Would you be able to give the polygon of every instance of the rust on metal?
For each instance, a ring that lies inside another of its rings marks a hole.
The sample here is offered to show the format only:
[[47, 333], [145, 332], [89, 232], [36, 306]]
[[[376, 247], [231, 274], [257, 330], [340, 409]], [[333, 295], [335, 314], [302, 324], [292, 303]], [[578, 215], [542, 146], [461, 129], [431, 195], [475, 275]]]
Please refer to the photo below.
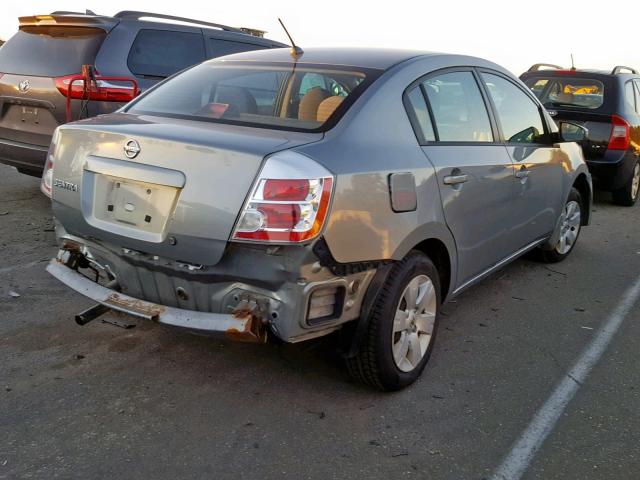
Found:
[[106, 304], [115, 307], [119, 307], [127, 311], [131, 311], [152, 319], [153, 320], [157, 320], [160, 315], [164, 312], [164, 307], [140, 300], [136, 299], [124, 298], [117, 293], [113, 293], [103, 302]]
[[228, 329], [225, 334], [228, 338], [235, 341], [251, 343], [266, 343], [267, 339], [267, 333], [264, 327], [261, 316], [258, 313], [257, 305], [253, 302], [242, 301], [232, 313], [235, 319], [242, 321], [244, 324], [244, 330], [241, 331], [235, 328]]

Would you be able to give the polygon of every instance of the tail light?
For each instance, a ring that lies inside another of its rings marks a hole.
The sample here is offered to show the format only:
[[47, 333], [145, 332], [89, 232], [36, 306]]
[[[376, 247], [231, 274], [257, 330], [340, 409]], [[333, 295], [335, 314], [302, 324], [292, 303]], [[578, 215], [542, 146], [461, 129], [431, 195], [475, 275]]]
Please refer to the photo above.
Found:
[[309, 241], [319, 235], [327, 218], [333, 187], [333, 175], [317, 163], [305, 156], [292, 152], [282, 152], [268, 159], [241, 213], [233, 234], [233, 239], [274, 243], [299, 243]]
[[137, 83], [131, 79], [124, 79], [118, 80], [124, 82], [131, 83], [131, 85], [120, 85], [104, 80], [97, 79], [96, 83], [97, 89], [93, 85], [85, 94], [84, 81], [78, 79], [78, 75], [70, 75], [61, 77], [54, 79], [55, 84], [60, 93], [67, 97], [69, 90], [69, 84], [74, 80], [71, 86], [70, 99], [85, 99], [95, 101], [118, 102], [127, 103], [134, 99], [138, 93]]
[[630, 124], [623, 118], [616, 115], [612, 115], [612, 130], [608, 145], [608, 149], [613, 150], [626, 150], [630, 144]]
[[53, 173], [54, 164], [55, 158], [55, 154], [57, 149], [57, 145], [59, 141], [59, 133], [57, 129], [54, 133], [47, 155], [45, 166], [41, 182], [41, 190], [44, 194], [50, 198], [52, 197]]

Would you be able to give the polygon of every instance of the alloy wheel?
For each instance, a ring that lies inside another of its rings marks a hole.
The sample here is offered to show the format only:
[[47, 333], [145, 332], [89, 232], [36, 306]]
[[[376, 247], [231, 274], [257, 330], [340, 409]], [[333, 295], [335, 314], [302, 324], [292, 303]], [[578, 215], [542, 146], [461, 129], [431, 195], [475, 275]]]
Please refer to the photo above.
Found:
[[562, 255], [567, 254], [571, 249], [575, 243], [579, 233], [581, 224], [581, 211], [579, 202], [572, 200], [565, 205], [562, 215], [560, 237], [556, 248], [556, 252]]
[[436, 316], [437, 298], [434, 286], [430, 279], [425, 275], [420, 275], [413, 278], [408, 284], [404, 290], [396, 310], [393, 324], [392, 339], [393, 355], [396, 366], [403, 372], [410, 372], [418, 366], [424, 357], [432, 340]]

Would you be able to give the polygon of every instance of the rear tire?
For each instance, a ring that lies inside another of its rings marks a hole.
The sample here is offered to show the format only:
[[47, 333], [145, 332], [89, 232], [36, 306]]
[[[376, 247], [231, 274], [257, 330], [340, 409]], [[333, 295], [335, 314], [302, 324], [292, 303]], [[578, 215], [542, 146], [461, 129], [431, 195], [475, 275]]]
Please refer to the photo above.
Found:
[[437, 329], [441, 301], [439, 277], [436, 268], [429, 258], [420, 252], [412, 250], [406, 258], [393, 266], [370, 311], [367, 326], [355, 357], [347, 358], [347, 368], [354, 379], [384, 391], [399, 390], [413, 383], [420, 375], [428, 362], [433, 346]]
[[623, 206], [633, 206], [637, 201], [640, 190], [640, 162], [637, 162], [632, 173], [631, 177], [621, 189], [613, 191], [613, 199], [616, 204]]
[[547, 263], [556, 263], [565, 260], [572, 252], [578, 240], [581, 229], [582, 219], [581, 219], [583, 203], [580, 193], [576, 188], [572, 188], [563, 209], [559, 227], [560, 228], [559, 239], [555, 245], [544, 245], [536, 251], [538, 260]]

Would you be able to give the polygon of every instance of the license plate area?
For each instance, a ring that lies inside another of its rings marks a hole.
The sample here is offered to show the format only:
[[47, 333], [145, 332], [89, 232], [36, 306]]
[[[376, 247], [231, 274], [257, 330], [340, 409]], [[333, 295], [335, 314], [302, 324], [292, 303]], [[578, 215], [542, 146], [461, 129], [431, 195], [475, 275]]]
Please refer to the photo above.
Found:
[[179, 190], [175, 187], [131, 180], [102, 174], [96, 175], [93, 201], [93, 217], [98, 221], [131, 229], [149, 234], [162, 235], [174, 210]]

